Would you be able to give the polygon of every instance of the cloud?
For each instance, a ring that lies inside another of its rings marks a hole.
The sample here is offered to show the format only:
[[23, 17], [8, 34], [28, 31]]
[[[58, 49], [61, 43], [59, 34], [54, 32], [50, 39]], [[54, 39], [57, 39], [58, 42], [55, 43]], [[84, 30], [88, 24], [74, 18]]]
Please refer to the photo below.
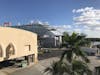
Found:
[[100, 31], [100, 27], [95, 27], [96, 32], [97, 31]]
[[100, 27], [95, 27], [95, 29], [90, 28], [92, 27], [87, 26], [79, 27], [81, 26], [71, 25], [58, 25], [60, 26], [55, 26], [53, 27], [57, 29], [57, 31], [59, 31], [61, 33], [65, 32], [72, 33], [72, 32], [83, 33], [87, 35], [87, 38], [100, 38], [100, 33], [99, 35], [100, 29]]
[[73, 31], [78, 33], [82, 33], [82, 29], [78, 28], [74, 29]]
[[86, 34], [88, 38], [91, 37], [92, 38], [96, 38], [100, 37], [99, 31], [100, 33], [100, 27], [96, 27], [95, 30], [88, 26], [84, 26], [74, 25], [60, 25], [58, 26], [54, 26], [55, 29], [61, 33], [65, 32], [72, 33], [73, 32], [82, 33]]
[[74, 9], [73, 8], [73, 13], [78, 13], [86, 11], [93, 10], [95, 8], [91, 7], [84, 7], [86, 8], [76, 9], [78, 10]]
[[84, 32], [87, 36], [87, 38], [100, 38], [100, 32], [99, 34], [100, 30], [84, 30]]
[[54, 26], [54, 28], [58, 31], [62, 33], [65, 32], [69, 32], [70, 33], [74, 32], [81, 33], [83, 29], [81, 28], [79, 27], [81, 26], [71, 25], [60, 25], [58, 26]]
[[54, 28], [58, 30], [58, 31], [62, 33], [65, 32], [72, 32], [73, 26], [71, 25], [57, 25], [52, 27], [54, 27]]
[[[78, 26], [78, 28], [73, 29], [75, 30], [86, 34], [88, 38], [100, 38], [100, 33], [99, 35], [100, 29], [100, 9], [96, 9], [92, 7], [84, 7], [86, 8], [77, 9], [77, 10], [75, 9], [74, 8], [72, 12], [77, 15], [74, 17], [73, 16], [74, 24], [74, 25]], [[81, 27], [82, 28], [78, 29], [79, 27], [80, 25]]]
[[58, 28], [69, 29], [73, 27], [70, 25], [56, 25], [53, 27], [60, 29]]
[[85, 7], [87, 8], [76, 9], [78, 10], [74, 9], [73, 8], [73, 13], [80, 14], [78, 16], [74, 17], [73, 18], [75, 26], [76, 25], [80, 25], [92, 27], [100, 26], [100, 9], [96, 9], [92, 7]]

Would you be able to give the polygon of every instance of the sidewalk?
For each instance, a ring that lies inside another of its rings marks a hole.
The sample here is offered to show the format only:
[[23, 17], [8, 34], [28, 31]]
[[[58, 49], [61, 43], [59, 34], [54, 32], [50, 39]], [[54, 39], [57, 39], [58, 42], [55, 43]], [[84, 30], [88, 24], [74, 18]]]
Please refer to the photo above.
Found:
[[[44, 73], [44, 69], [52, 64], [53, 61], [56, 61], [60, 58], [55, 57], [52, 57], [52, 58], [41, 60], [36, 64], [31, 64], [31, 65], [24, 68], [7, 68], [0, 70], [0, 75], [46, 75], [48, 74]], [[93, 71], [94, 67], [95, 66], [96, 66], [100, 65], [100, 60], [98, 59], [94, 56], [89, 56], [90, 61], [91, 59], [90, 67]], [[48, 75], [50, 75], [49, 73]]]
[[[31, 65], [24, 68], [15, 68], [11, 67], [5, 68], [0, 70], [0, 75], [46, 75], [48, 74], [44, 73], [44, 69], [52, 64], [53, 60], [54, 61], [59, 59], [56, 57], [55, 57], [48, 59], [40, 60], [39, 63], [35, 64], [31, 64]], [[48, 75], [50, 75], [49, 73]]]
[[[53, 58], [42, 60], [38, 62], [40, 63], [36, 64], [35, 64], [29, 67], [19, 70], [16, 71], [9, 75], [46, 75], [48, 74], [44, 73], [44, 69], [49, 66], [50, 66], [53, 61], [58, 60], [58, 58], [57, 57], [53, 57]], [[50, 75], [49, 73], [48, 75]]]

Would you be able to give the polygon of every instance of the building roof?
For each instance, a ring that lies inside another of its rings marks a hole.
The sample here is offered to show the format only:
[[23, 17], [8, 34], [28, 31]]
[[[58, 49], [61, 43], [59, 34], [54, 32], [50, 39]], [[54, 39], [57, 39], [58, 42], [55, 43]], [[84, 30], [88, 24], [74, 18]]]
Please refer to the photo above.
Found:
[[62, 34], [62, 33], [56, 30], [57, 31], [50, 31], [56, 36], [61, 36]]
[[38, 23], [40, 24], [38, 24], [34, 23], [36, 24], [32, 23], [34, 24], [30, 24], [18, 26], [13, 26], [14, 28], [18, 28], [26, 30], [37, 33], [40, 37], [48, 37], [61, 36], [62, 35], [58, 30], [54, 28], [49, 25], [43, 24]]

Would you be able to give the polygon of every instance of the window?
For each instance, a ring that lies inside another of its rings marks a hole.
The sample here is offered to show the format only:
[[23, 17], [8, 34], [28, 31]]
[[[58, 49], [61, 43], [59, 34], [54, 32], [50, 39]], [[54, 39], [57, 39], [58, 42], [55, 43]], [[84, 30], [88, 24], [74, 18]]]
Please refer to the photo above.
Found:
[[13, 44], [11, 43], [7, 46], [6, 51], [6, 56], [8, 57], [15, 54], [15, 49]]

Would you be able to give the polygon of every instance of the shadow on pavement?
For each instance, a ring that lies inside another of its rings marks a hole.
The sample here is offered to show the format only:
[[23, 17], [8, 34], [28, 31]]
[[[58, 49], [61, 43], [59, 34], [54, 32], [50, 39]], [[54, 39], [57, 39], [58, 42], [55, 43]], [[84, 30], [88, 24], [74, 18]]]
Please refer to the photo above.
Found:
[[8, 60], [6, 61], [0, 62], [0, 69], [3, 68], [7, 67], [15, 65], [14, 64], [14, 63]]

